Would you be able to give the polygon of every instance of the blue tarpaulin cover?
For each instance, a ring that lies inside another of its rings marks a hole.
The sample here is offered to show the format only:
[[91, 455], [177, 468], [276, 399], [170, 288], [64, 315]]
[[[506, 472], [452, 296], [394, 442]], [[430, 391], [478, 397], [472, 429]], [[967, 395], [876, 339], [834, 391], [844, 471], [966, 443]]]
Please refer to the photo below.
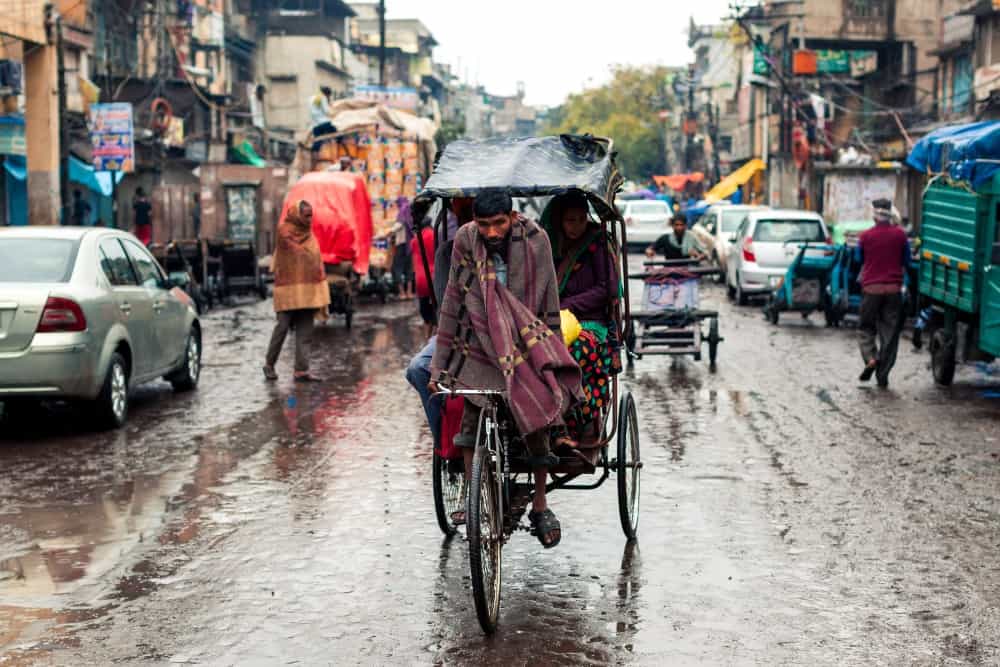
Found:
[[69, 166], [69, 179], [86, 187], [100, 196], [110, 197], [112, 193], [111, 177], [114, 173], [116, 183], [120, 182], [123, 175], [123, 172], [98, 172], [89, 164], [71, 155]]
[[1000, 121], [985, 121], [975, 123], [942, 127], [928, 134], [915, 144], [906, 160], [908, 165], [925, 173], [946, 173], [955, 180], [970, 182], [976, 189], [989, 180], [1000, 168]]

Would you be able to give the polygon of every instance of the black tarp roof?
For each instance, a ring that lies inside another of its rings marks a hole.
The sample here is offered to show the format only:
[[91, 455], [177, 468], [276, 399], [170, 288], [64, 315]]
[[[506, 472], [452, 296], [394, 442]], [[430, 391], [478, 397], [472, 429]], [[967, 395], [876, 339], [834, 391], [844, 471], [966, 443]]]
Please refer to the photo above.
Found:
[[561, 135], [515, 139], [492, 139], [483, 141], [459, 140], [449, 143], [440, 157], [426, 185], [414, 201], [414, 219], [421, 219], [435, 198], [473, 197], [483, 190], [505, 189], [514, 197], [557, 195], [575, 189], [586, 193], [600, 216], [605, 219], [615, 219], [618, 215], [613, 206], [614, 196], [622, 181], [607, 139], [575, 135]]

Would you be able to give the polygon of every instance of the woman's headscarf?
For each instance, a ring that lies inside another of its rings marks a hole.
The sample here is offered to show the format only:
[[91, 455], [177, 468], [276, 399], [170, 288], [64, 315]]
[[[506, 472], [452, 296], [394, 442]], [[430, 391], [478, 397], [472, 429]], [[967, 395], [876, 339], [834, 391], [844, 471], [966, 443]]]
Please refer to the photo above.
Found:
[[295, 201], [286, 209], [283, 222], [285, 224], [279, 225], [279, 236], [293, 243], [300, 245], [305, 244], [308, 240], [312, 233], [311, 226], [311, 222], [307, 221], [303, 215], [301, 210], [303, 205], [309, 205], [308, 201], [300, 199]]
[[588, 226], [581, 238], [572, 241], [566, 238], [562, 222], [566, 211], [579, 207], [588, 213], [589, 205], [585, 195], [579, 192], [573, 191], [564, 194], [558, 195], [552, 199], [542, 216], [542, 226], [548, 233], [552, 247], [554, 257], [561, 258], [565, 257], [589, 242], [591, 236], [599, 230], [599, 225], [595, 222], [588, 219]]

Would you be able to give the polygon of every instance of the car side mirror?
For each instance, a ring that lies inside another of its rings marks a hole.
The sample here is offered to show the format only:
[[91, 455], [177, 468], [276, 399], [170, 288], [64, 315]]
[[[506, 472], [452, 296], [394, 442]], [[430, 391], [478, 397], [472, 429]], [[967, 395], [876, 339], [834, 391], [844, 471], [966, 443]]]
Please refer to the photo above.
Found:
[[993, 244], [992, 248], [991, 263], [994, 265], [1000, 265], [1000, 241]]

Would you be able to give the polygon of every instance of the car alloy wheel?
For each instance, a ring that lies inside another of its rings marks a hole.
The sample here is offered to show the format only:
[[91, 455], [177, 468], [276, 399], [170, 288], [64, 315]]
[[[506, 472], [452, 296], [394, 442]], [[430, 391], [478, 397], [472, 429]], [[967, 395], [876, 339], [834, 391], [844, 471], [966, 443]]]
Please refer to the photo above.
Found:
[[111, 407], [116, 420], [123, 421], [127, 403], [128, 388], [127, 377], [124, 368], [117, 362], [112, 366], [111, 373], [111, 384], [110, 389]]
[[198, 380], [200, 372], [200, 358], [199, 347], [197, 339], [193, 335], [188, 337], [187, 354], [187, 365], [189, 378], [193, 383]]

